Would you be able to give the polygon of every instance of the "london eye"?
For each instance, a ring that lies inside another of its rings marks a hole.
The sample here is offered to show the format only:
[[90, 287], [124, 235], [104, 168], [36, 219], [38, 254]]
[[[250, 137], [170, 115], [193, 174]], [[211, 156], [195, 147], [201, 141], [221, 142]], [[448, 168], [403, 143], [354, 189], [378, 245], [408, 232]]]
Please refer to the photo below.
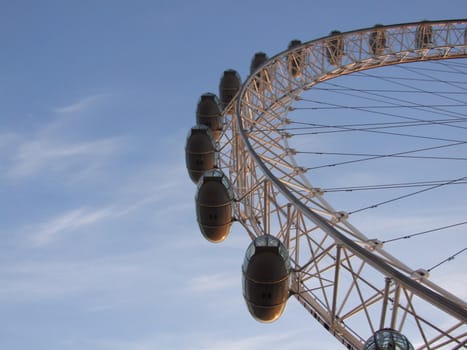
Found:
[[344, 33], [333, 31], [329, 36], [305, 42], [293, 39], [286, 50], [272, 57], [263, 52], [256, 53], [252, 60], [249, 75], [243, 83], [237, 72], [231, 69], [225, 71], [219, 86], [219, 97], [212, 93], [202, 94], [196, 110], [196, 125], [190, 131], [186, 145], [186, 163], [191, 180], [197, 184], [196, 205], [197, 218], [203, 237], [218, 244], [227, 238], [232, 224], [240, 224], [251, 239], [242, 267], [243, 295], [250, 314], [260, 322], [273, 322], [283, 313], [289, 298], [294, 297], [320, 325], [348, 349], [462, 349], [467, 345], [467, 304], [438, 272], [467, 250], [465, 231], [467, 224], [465, 200], [467, 192], [467, 19], [376, 26]]

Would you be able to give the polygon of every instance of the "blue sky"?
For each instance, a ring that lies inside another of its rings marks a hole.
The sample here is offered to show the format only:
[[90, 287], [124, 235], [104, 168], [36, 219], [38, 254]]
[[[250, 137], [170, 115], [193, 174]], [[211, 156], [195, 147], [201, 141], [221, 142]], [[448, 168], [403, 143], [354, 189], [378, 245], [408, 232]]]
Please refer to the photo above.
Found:
[[194, 202], [195, 188], [185, 172], [184, 148], [187, 132], [195, 124], [195, 108], [200, 94], [209, 91], [217, 93], [220, 76], [225, 69], [235, 68], [245, 79], [253, 53], [260, 50], [273, 55], [285, 49], [291, 39], [309, 40], [324, 36], [334, 29], [344, 31], [384, 24], [465, 17], [467, 9], [466, 1], [296, 1], [106, 1], [0, 1], [0, 348], [10, 350], [35, 349], [139, 350], [156, 349], [229, 350], [339, 348], [339, 344], [292, 299], [280, 321], [270, 325], [259, 324], [250, 317], [242, 299], [240, 266], [249, 240], [242, 228], [235, 224], [229, 239], [219, 246], [203, 241], [195, 219]]

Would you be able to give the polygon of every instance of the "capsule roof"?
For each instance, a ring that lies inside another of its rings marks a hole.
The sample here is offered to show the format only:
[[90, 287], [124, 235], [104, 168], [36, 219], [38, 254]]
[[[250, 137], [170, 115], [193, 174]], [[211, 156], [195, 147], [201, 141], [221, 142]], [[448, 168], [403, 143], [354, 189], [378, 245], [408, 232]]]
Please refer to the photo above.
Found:
[[263, 235], [254, 239], [250, 244], [246, 251], [245, 256], [244, 266], [248, 265], [248, 262], [256, 252], [258, 250], [269, 247], [272, 248], [280, 254], [285, 263], [287, 271], [290, 271], [291, 267], [291, 264], [288, 252], [284, 245], [282, 244], [280, 240], [275, 237], [271, 235]]
[[229, 69], [225, 71], [221, 79], [220, 84], [220, 88], [225, 87], [231, 87], [240, 88], [241, 84], [241, 79], [239, 74], [236, 70], [230, 69]]
[[395, 330], [389, 328], [385, 328], [375, 332], [365, 343], [363, 349], [366, 350], [390, 350], [394, 349], [403, 350], [414, 350], [413, 346], [404, 335]]
[[198, 103], [196, 112], [197, 114], [198, 115], [217, 116], [221, 114], [221, 111], [219, 107], [219, 100], [217, 96], [213, 93], [208, 92], [201, 95], [201, 96]]
[[221, 182], [229, 193], [229, 196], [232, 200], [234, 197], [234, 195], [231, 183], [227, 176], [222, 172], [222, 170], [215, 168], [217, 169], [212, 169], [207, 171], [202, 175], [197, 184], [198, 189], [198, 191], [205, 182], [214, 181]]
[[190, 129], [187, 135], [187, 140], [193, 135], [198, 133], [205, 134], [213, 141], [214, 144], [215, 142], [215, 140], [212, 132], [209, 127], [203, 124], [197, 124]]

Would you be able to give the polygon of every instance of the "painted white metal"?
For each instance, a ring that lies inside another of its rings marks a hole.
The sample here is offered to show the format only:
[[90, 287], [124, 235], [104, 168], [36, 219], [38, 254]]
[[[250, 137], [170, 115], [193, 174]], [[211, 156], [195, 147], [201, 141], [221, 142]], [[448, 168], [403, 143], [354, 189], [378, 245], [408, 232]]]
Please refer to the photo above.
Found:
[[[371, 244], [371, 240], [351, 224], [346, 213], [337, 211], [324, 199], [321, 191], [310, 183], [294, 160], [294, 150], [289, 149], [288, 136], [283, 130], [291, 104], [304, 91], [324, 81], [343, 75], [367, 69], [404, 63], [467, 57], [467, 47], [465, 39], [467, 20], [453, 20], [383, 26], [334, 35], [305, 43], [272, 57], [245, 81], [240, 92], [225, 110], [233, 113], [226, 116], [226, 127], [219, 142], [221, 156], [219, 165], [230, 178], [236, 195], [235, 217], [245, 228], [251, 238], [275, 230], [288, 248], [295, 272], [291, 288], [293, 294], [318, 321], [348, 349], [361, 349], [365, 340], [375, 331], [384, 326], [394, 328], [412, 338], [419, 349], [460, 348], [467, 340], [467, 304], [424, 277], [415, 281], [412, 277], [415, 271], [378, 245]], [[299, 74], [290, 72], [290, 58], [303, 64]], [[374, 45], [374, 38], [384, 38], [384, 45]], [[335, 53], [336, 41], [344, 51]], [[330, 47], [333, 59], [329, 60]]]

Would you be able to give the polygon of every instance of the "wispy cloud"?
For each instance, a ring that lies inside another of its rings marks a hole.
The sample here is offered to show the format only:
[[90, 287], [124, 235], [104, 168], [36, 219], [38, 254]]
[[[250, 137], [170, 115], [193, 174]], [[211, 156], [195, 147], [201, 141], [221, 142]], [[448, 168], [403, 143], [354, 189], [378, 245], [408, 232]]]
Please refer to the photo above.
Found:
[[68, 114], [80, 112], [94, 105], [99, 101], [108, 96], [110, 96], [107, 94], [94, 94], [96, 95], [87, 96], [71, 104], [64, 106], [53, 108], [54, 112], [61, 114]]
[[84, 169], [92, 164], [92, 160], [102, 159], [110, 155], [121, 146], [122, 140], [117, 138], [113, 138], [91, 141], [73, 143], [69, 143], [49, 140], [45, 138], [40, 137], [32, 140], [26, 140], [18, 144], [16, 153], [13, 154], [11, 161], [12, 164], [8, 170], [7, 175], [11, 178], [25, 177], [33, 175], [43, 170], [60, 170], [67, 169], [67, 167], [78, 162], [84, 165]]
[[[34, 232], [29, 237], [29, 241], [36, 247], [43, 247], [51, 244], [63, 237], [90, 225], [94, 225], [107, 220], [113, 220], [134, 214], [141, 215], [141, 211], [145, 208], [153, 208], [156, 204], [157, 208], [157, 213], [153, 211], [151, 217], [155, 213], [158, 218], [163, 218], [162, 222], [166, 222], [167, 219], [186, 209], [187, 204], [170, 204], [169, 198], [174, 199], [184, 192], [181, 188], [179, 180], [173, 179], [169, 182], [165, 177], [170, 177], [170, 173], [160, 173], [154, 177], [146, 178], [147, 172], [148, 171], [144, 170], [145, 175], [143, 176], [139, 173], [130, 178], [127, 184], [114, 193], [115, 194], [111, 204], [98, 207], [81, 206], [59, 213], [54, 216], [34, 225], [24, 228], [23, 231]], [[158, 172], [151, 167], [153, 174]], [[159, 203], [165, 203], [162, 207]]]
[[[80, 114], [65, 118], [59, 115], [54, 115], [42, 118], [42, 123], [30, 126], [34, 129], [22, 130], [7, 130], [0, 134], [0, 150], [7, 150], [0, 155], [0, 163], [3, 168], [1, 175], [5, 175], [10, 179], [22, 178], [36, 175], [42, 171], [56, 171], [69, 170], [69, 166], [75, 166], [74, 171], [79, 168], [81, 173], [101, 162], [111, 155], [125, 143], [122, 137], [115, 136], [111, 137], [100, 137], [92, 139], [87, 138], [77, 138], [76, 127], [80, 125], [80, 120], [86, 116]], [[92, 111], [100, 101], [111, 95], [104, 93], [87, 96], [70, 105], [52, 109], [57, 114], [75, 114], [79, 112]], [[73, 141], [69, 140], [72, 135]]]
[[31, 240], [35, 246], [43, 246], [49, 244], [58, 238], [63, 233], [71, 232], [80, 228], [114, 216], [119, 213], [114, 212], [111, 208], [106, 208], [95, 210], [90, 210], [83, 208], [72, 210], [56, 217], [45, 223], [41, 224], [32, 231], [36, 232], [32, 235]]

